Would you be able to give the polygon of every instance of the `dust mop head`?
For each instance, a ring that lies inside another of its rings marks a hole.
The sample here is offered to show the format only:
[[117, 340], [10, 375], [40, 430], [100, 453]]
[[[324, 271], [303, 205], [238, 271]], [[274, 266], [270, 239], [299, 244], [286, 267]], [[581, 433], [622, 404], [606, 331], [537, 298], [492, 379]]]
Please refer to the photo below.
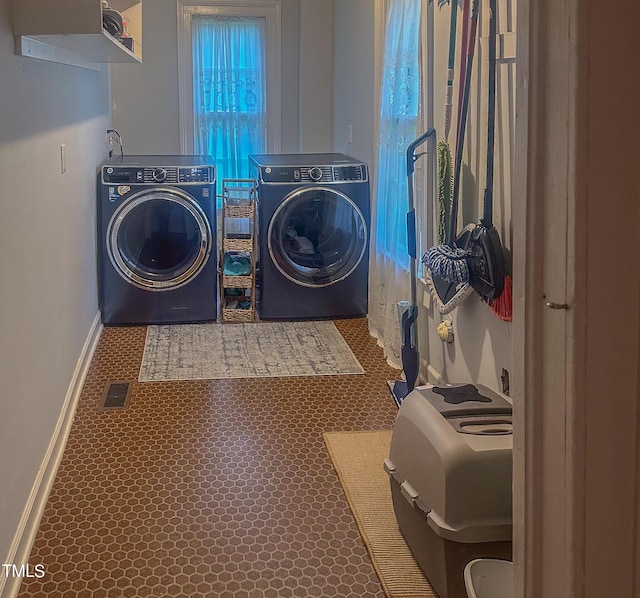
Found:
[[439, 278], [434, 279], [430, 271], [426, 269], [424, 275], [435, 305], [438, 311], [442, 314], [447, 314], [451, 312], [464, 301], [473, 293], [473, 289], [469, 283], [450, 283], [444, 282], [445, 289], [442, 289], [443, 283]]
[[468, 254], [467, 250], [447, 245], [438, 245], [428, 249], [422, 257], [422, 262], [427, 269], [435, 276], [445, 281], [452, 283], [468, 283], [470, 278], [469, 268], [467, 261]]

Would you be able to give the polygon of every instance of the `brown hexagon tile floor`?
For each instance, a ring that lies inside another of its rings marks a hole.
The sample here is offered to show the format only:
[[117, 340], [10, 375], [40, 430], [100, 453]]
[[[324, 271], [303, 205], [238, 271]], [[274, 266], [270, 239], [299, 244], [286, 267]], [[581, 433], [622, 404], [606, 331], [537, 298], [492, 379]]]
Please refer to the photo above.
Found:
[[[52, 596], [101, 598], [134, 596], [209, 597], [304, 597], [308, 596], [383, 597], [383, 593], [323, 443], [322, 432], [334, 430], [391, 429], [396, 412], [385, 381], [397, 377], [397, 371], [388, 367], [375, 340], [369, 336], [365, 318], [335, 322], [366, 371], [366, 375], [141, 383], [137, 382], [146, 333], [145, 327], [105, 328], [89, 372], [65, 452], [29, 561], [45, 565], [46, 576], [23, 581], [20, 598]], [[134, 380], [128, 409], [115, 411], [100, 408], [105, 386], [111, 380]]]

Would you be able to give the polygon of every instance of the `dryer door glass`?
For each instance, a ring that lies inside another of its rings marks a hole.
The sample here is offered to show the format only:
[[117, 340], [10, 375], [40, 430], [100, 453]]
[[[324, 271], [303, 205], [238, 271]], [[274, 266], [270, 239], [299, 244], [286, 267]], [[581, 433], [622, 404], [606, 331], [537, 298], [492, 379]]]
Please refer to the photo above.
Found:
[[274, 214], [268, 227], [268, 243], [270, 256], [276, 266], [285, 277], [298, 284], [309, 287], [322, 287], [331, 285], [348, 277], [356, 268], [363, 258], [367, 245], [367, 227], [362, 213], [351, 199], [339, 191], [323, 187], [315, 187], [297, 190], [286, 197]]
[[107, 236], [109, 257], [117, 271], [128, 281], [138, 287], [157, 291], [174, 289], [188, 282], [202, 270], [211, 252], [211, 230], [205, 214], [193, 198], [177, 189], [167, 190], [148, 190], [133, 195], [126, 200], [112, 218]]

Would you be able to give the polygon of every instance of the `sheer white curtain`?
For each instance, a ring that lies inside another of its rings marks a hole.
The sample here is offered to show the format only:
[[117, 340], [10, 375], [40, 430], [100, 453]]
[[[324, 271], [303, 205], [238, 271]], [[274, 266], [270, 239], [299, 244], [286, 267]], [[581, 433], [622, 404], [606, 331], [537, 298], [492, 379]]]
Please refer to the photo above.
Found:
[[248, 174], [248, 155], [252, 153], [263, 153], [266, 149], [266, 104], [265, 19], [260, 17], [222, 16], [195, 16], [192, 21], [193, 45], [194, 149], [196, 154], [209, 154], [215, 157], [218, 181], [224, 178], [246, 178]]
[[410, 299], [409, 257], [407, 251], [406, 216], [408, 208], [406, 148], [418, 135], [420, 96], [420, 30], [421, 0], [390, 0], [385, 31], [384, 53], [379, 123], [380, 133], [377, 160], [377, 184], [373, 194], [372, 211], [372, 246], [370, 268], [369, 329], [383, 347], [387, 360], [396, 367], [401, 367], [400, 347], [401, 338], [396, 301]]

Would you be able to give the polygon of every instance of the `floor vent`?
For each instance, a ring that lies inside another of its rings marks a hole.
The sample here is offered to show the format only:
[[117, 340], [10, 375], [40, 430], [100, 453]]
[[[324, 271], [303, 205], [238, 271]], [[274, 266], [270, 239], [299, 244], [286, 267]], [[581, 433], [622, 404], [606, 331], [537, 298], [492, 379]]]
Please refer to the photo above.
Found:
[[131, 384], [128, 382], [112, 381], [107, 386], [104, 394], [102, 407], [106, 409], [123, 409], [127, 406], [131, 389]]

